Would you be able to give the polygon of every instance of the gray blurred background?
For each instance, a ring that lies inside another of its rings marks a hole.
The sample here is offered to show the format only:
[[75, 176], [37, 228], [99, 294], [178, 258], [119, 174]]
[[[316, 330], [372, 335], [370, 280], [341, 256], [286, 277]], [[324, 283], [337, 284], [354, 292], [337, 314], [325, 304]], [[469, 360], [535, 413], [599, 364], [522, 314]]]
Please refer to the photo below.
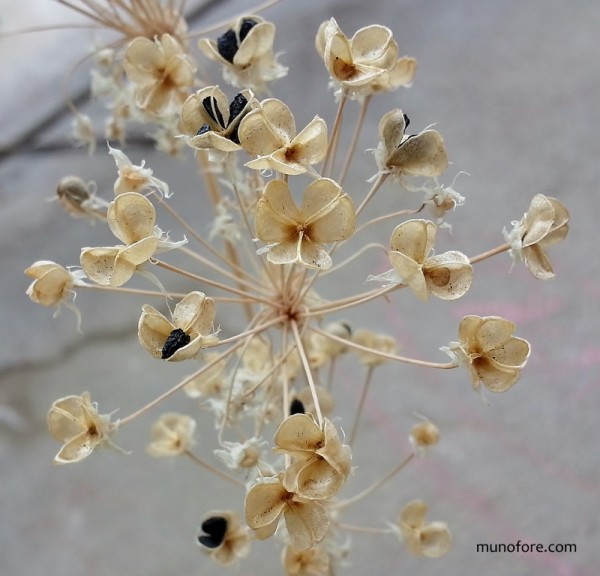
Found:
[[[353, 324], [396, 335], [405, 355], [445, 362], [438, 348], [455, 339], [458, 322], [465, 314], [500, 315], [517, 322], [519, 335], [531, 341], [533, 354], [517, 385], [505, 395], [487, 395], [487, 406], [471, 390], [466, 371], [433, 371], [393, 365], [378, 371], [354, 452], [355, 473], [343, 495], [354, 494], [408, 453], [408, 431], [420, 412], [440, 427], [443, 440], [431, 457], [417, 461], [391, 484], [356, 507], [345, 521], [384, 528], [413, 497], [428, 501], [431, 520], [446, 520], [453, 532], [453, 549], [439, 560], [412, 558], [394, 538], [352, 534], [350, 562], [339, 574], [590, 576], [598, 573], [600, 451], [597, 437], [600, 348], [597, 325], [600, 296], [598, 255], [599, 112], [600, 78], [598, 71], [600, 3], [589, 0], [372, 0], [282, 1], [263, 15], [277, 24], [276, 48], [290, 69], [288, 77], [273, 85], [273, 95], [289, 103], [301, 128], [317, 113], [331, 122], [335, 109], [325, 70], [314, 50], [314, 36], [320, 23], [333, 15], [347, 34], [375, 22], [391, 27], [403, 53], [418, 58], [415, 85], [374, 101], [359, 150], [375, 147], [378, 118], [388, 109], [400, 107], [410, 116], [415, 132], [437, 121], [453, 164], [443, 179], [447, 185], [459, 170], [465, 171], [455, 185], [468, 201], [449, 218], [455, 231], [438, 235], [438, 252], [456, 248], [471, 256], [502, 242], [501, 229], [522, 216], [536, 192], [559, 198], [573, 216], [569, 238], [549, 252], [558, 278], [538, 282], [521, 266], [509, 273], [511, 259], [505, 254], [477, 266], [472, 291], [456, 302], [431, 301], [425, 306], [406, 291], [348, 318]], [[241, 507], [241, 496], [186, 460], [157, 461], [144, 454], [149, 428], [160, 410], [124, 429], [116, 441], [132, 455], [103, 450], [77, 466], [55, 467], [50, 463], [59, 446], [47, 434], [46, 411], [55, 398], [88, 390], [104, 411], [126, 415], [173, 384], [191, 368], [151, 362], [135, 336], [142, 299], [81, 293], [76, 300], [83, 314], [84, 336], [77, 333], [73, 316], [65, 310], [58, 318], [27, 300], [24, 269], [39, 258], [76, 265], [81, 246], [103, 245], [113, 237], [105, 228], [69, 219], [50, 198], [59, 179], [70, 172], [97, 183], [99, 192], [110, 199], [116, 168], [101, 144], [94, 158], [68, 146], [70, 117], [64, 110], [65, 94], [80, 95], [90, 79], [85, 64], [68, 74], [94, 40], [91, 31], [71, 29], [0, 38], [0, 237], [2, 272], [0, 371], [0, 574], [10, 576], [206, 575], [223, 573], [195, 545], [197, 525], [207, 509]], [[175, 192], [174, 202], [205, 234], [208, 230], [207, 210], [193, 163], [162, 157], [135, 140], [126, 151], [137, 164], [142, 158]], [[80, 21], [54, 2], [38, 0], [0, 0], [2, 31]], [[509, 543], [526, 542], [577, 544], [577, 553], [477, 554], [476, 543]], [[269, 543], [257, 543], [236, 574], [279, 574], [278, 551]], [[339, 414], [351, 413], [360, 392], [356, 360], [349, 359], [340, 366]], [[248, 9], [252, 1], [212, 2], [190, 26], [196, 29]], [[371, 155], [358, 151], [347, 186], [348, 193], [360, 195], [376, 169]], [[340, 275], [339, 286], [362, 290], [365, 275], [386, 270], [384, 260], [366, 259]], [[408, 198], [388, 184], [377, 199], [382, 210], [401, 209]], [[214, 444], [211, 417], [200, 420], [196, 448], [207, 455]], [[102, 103], [81, 106], [98, 120], [98, 136], [102, 143]], [[183, 398], [174, 398], [164, 408], [191, 412], [195, 407]], [[386, 243], [394, 222], [371, 232], [371, 238]], [[224, 333], [235, 331], [238, 321], [223, 314], [219, 317]], [[347, 120], [355, 118], [357, 106], [350, 104]]]

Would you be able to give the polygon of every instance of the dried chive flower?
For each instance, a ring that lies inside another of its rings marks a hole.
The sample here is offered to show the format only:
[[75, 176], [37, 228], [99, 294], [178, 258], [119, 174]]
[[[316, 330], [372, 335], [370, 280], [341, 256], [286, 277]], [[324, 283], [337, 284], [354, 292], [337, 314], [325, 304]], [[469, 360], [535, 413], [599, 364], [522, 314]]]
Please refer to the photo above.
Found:
[[55, 464], [63, 464], [79, 462], [90, 455], [96, 447], [103, 445], [113, 445], [109, 438], [117, 427], [110, 422], [110, 415], [99, 415], [96, 403], [92, 403], [88, 391], [79, 396], [74, 395], [65, 397], [55, 401], [49, 411], [47, 419], [50, 432], [54, 438], [64, 444], [54, 459]]
[[398, 522], [400, 535], [409, 552], [414, 555], [434, 558], [439, 557], [448, 552], [451, 544], [451, 534], [445, 522], [436, 522], [424, 523], [428, 508], [425, 502], [421, 500], [412, 500], [403, 509]]
[[554, 277], [554, 272], [545, 251], [549, 247], [564, 240], [568, 234], [570, 215], [564, 205], [556, 199], [537, 194], [532, 200], [528, 210], [520, 221], [513, 222], [513, 230], [509, 233], [505, 231], [505, 236], [511, 245], [510, 253], [515, 261], [523, 261], [528, 269], [536, 278], [546, 280]]
[[470, 372], [473, 388], [479, 390], [481, 382], [489, 390], [493, 392], [504, 392], [514, 385], [519, 378], [521, 369], [525, 366], [530, 354], [530, 345], [526, 340], [512, 336], [516, 327], [512, 322], [499, 317], [481, 317], [474, 315], [470, 315], [463, 318], [459, 326], [459, 342], [452, 342], [448, 348], [442, 348], [447, 352], [462, 366], [466, 367]]
[[247, 529], [241, 526], [237, 514], [232, 511], [221, 511], [217, 510], [209, 512], [201, 524], [201, 533], [198, 538], [198, 542], [214, 561], [223, 566], [230, 566], [246, 556], [250, 549], [250, 536]]
[[156, 421], [151, 430], [152, 441], [147, 448], [147, 452], [154, 457], [169, 457], [179, 455], [185, 452], [190, 446], [193, 440], [193, 436], [196, 426], [195, 420], [189, 416], [172, 412], [164, 414]]

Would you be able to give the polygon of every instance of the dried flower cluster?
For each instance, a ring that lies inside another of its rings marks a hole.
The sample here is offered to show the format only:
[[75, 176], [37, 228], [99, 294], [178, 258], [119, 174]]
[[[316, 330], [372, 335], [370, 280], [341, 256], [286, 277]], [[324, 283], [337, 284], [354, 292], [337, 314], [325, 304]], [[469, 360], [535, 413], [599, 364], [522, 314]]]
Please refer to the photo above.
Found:
[[[108, 137], [124, 143], [126, 121], [137, 120], [155, 127], [156, 147], [173, 154], [183, 148], [203, 166], [204, 186], [215, 210], [212, 233], [206, 238], [176, 210], [176, 195], [143, 164], [136, 165], [118, 148], [108, 147], [116, 163], [114, 198], [110, 202], [97, 198], [94, 186], [77, 177], [67, 177], [58, 185], [57, 196], [69, 215], [104, 221], [118, 241], [114, 246], [82, 248], [79, 266], [66, 268], [50, 261], [36, 262], [25, 271], [33, 280], [26, 293], [41, 306], [72, 308], [76, 290], [111, 289], [121, 297], [153, 299], [154, 305], [141, 302], [137, 336], [150, 361], [190, 362], [192, 374], [134, 413], [114, 421], [100, 412], [87, 391], [55, 401], [48, 414], [49, 431], [63, 445], [54, 460], [60, 464], [79, 462], [100, 446], [113, 446], [114, 434], [179, 390], [192, 399], [190, 414], [163, 413], [151, 427], [148, 453], [155, 457], [188, 457], [239, 489], [239, 501], [200, 514], [199, 545], [215, 562], [227, 566], [243, 559], [257, 540], [277, 539], [284, 574], [328, 575], [346, 554], [346, 530], [362, 530], [341, 521], [344, 510], [391, 480], [411, 461], [438, 445], [441, 431], [427, 419], [407, 428], [407, 453], [367, 489], [351, 496], [345, 492], [347, 480], [364, 455], [353, 453], [362, 407], [379, 365], [395, 361], [436, 369], [466, 368], [465, 381], [478, 391], [505, 392], [518, 381], [531, 349], [508, 318], [466, 316], [457, 328], [458, 339], [444, 348], [451, 362], [426, 361], [398, 355], [395, 336], [344, 323], [343, 310], [392, 296], [407, 287], [399, 299], [458, 299], [471, 288], [475, 263], [505, 251], [524, 263], [537, 279], [555, 275], [545, 251], [567, 235], [569, 214], [559, 200], [536, 194], [527, 213], [505, 234], [507, 242], [471, 258], [458, 251], [434, 252], [434, 247], [445, 226], [446, 213], [463, 204], [465, 198], [439, 180], [450, 166], [442, 134], [429, 128], [410, 135], [408, 115], [396, 108], [381, 117], [378, 135], [373, 135], [374, 173], [370, 188], [345, 183], [363, 121], [358, 121], [342, 167], [337, 166], [343, 113], [349, 101], [356, 101], [363, 119], [371, 99], [412, 84], [417, 62], [401, 54], [390, 29], [380, 25], [365, 26], [349, 39], [332, 17], [316, 31], [315, 45], [338, 102], [337, 120], [329, 124], [318, 114], [299, 132], [291, 108], [269, 94], [271, 82], [288, 74], [275, 52], [276, 26], [256, 15], [241, 16], [216, 38], [204, 38], [197, 43], [202, 54], [221, 67], [224, 81], [235, 88], [233, 99], [219, 86], [205, 83], [188, 44], [183, 14], [161, 9], [155, 0], [138, 0], [156, 20], [122, 20], [119, 9], [99, 21], [123, 34], [120, 44], [96, 52], [92, 90], [109, 101]], [[339, 298], [325, 300], [319, 293], [320, 280], [367, 253], [361, 246], [361, 231], [373, 222], [391, 224], [379, 247], [387, 252], [391, 269], [380, 275], [363, 275], [384, 285], [355, 293], [341, 286]], [[438, 558], [450, 548], [451, 538], [447, 523], [426, 521], [427, 504], [415, 499], [396, 513], [397, 520], [378, 530], [399, 537], [409, 553]], [[335, 365], [338, 357], [353, 354], [366, 370], [360, 404], [354, 417], [336, 411]], [[421, 197], [422, 207], [366, 220], [362, 212], [386, 183]], [[195, 452], [196, 402], [214, 418], [219, 447], [212, 455]], [[228, 306], [240, 310], [247, 323], [237, 334], [220, 329], [219, 317]], [[182, 240], [174, 241], [156, 225], [161, 211], [167, 211], [182, 224]], [[186, 276], [192, 289], [170, 306], [169, 274]], [[161, 254], [172, 250], [190, 258], [190, 270], [170, 264]], [[137, 274], [152, 283], [147, 290], [129, 290], [126, 284]], [[426, 205], [431, 208], [436, 221], [415, 217]], [[351, 239], [351, 255], [343, 261], [338, 254]], [[79, 129], [88, 120], [78, 115]]]

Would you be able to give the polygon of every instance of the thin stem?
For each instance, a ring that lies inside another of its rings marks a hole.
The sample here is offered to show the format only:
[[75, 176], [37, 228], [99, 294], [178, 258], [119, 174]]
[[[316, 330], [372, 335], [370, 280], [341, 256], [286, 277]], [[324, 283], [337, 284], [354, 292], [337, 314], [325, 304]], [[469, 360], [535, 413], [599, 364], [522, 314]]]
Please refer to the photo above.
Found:
[[386, 474], [364, 490], [352, 497], [332, 504], [332, 508], [344, 508], [349, 506], [369, 495], [384, 485], [403, 469], [406, 466], [411, 462], [414, 457], [414, 453], [412, 453], [403, 460]]
[[296, 321], [292, 320], [290, 323], [297, 347], [310, 389], [319, 425], [322, 426], [323, 418], [316, 390], [316, 387], [313, 378], [312, 373], [308, 359], [306, 355]]
[[[228, 344], [239, 340], [243, 338], [257, 334], [264, 331], [273, 326], [284, 321], [287, 316], [279, 316], [257, 327], [252, 329], [248, 329], [241, 333], [226, 339], [222, 340], [214, 345], [217, 346], [224, 344]], [[255, 322], [260, 316], [260, 315], [256, 317]]]
[[238, 348], [243, 344], [241, 343], [235, 343], [232, 347], [216, 357], [216, 358], [195, 372], [161, 395], [128, 416], [122, 419], [118, 420], [117, 424], [119, 428], [126, 425], [144, 413], [174, 394], [203, 373], [211, 368], [219, 362], [233, 353]]
[[341, 129], [344, 108], [347, 101], [347, 94], [345, 90], [342, 91], [332, 131], [329, 142], [327, 153], [323, 164], [322, 173], [324, 176], [330, 174], [332, 170], [339, 138], [339, 133]]
[[378, 289], [374, 289], [367, 292], [330, 302], [324, 305], [313, 307], [301, 314], [302, 318], [307, 318], [317, 316], [321, 316], [332, 312], [354, 307], [364, 303], [378, 298], [394, 290], [405, 287], [401, 284]]
[[367, 371], [365, 381], [363, 385], [361, 396], [359, 402], [351, 431], [348, 442], [349, 445], [352, 446], [357, 434], [360, 420], [372, 379], [372, 377], [374, 370], [374, 365], [369, 365]]
[[390, 534], [393, 530], [389, 529], [369, 527], [363, 527], [335, 521], [334, 524], [336, 528], [347, 531], [364, 533], [369, 534], [384, 535]]
[[[121, 287], [106, 286], [102, 285], [82, 284], [76, 286], [77, 290], [81, 288], [109, 292], [113, 292], [126, 293], [134, 295], [165, 297], [165, 293], [164, 292]], [[176, 298], [182, 298], [186, 296], [186, 294], [169, 292], [168, 296]]]
[[360, 351], [365, 352], [387, 359], [420, 366], [441, 369], [452, 369], [457, 367], [457, 364], [452, 362], [444, 363], [438, 363], [410, 358], [388, 353], [382, 352], [372, 348], [360, 345], [350, 340], [342, 338], [318, 328], [310, 326], [309, 329], [319, 334], [342, 344]]
[[510, 243], [505, 243], [471, 258], [469, 258], [470, 263], [473, 264], [484, 260], [491, 257], [508, 250], [512, 247]]
[[420, 213], [424, 208], [426, 204], [422, 204], [418, 209], [412, 209], [402, 210], [387, 214], [373, 219], [363, 224], [356, 229], [354, 233], [355, 235], [368, 227], [372, 225], [377, 224], [386, 220], [400, 216], [413, 215]]
[[273, 302], [267, 299], [255, 295], [249, 294], [240, 290], [192, 273], [160, 260], [155, 260], [154, 263], [160, 267], [183, 276], [216, 288], [236, 294], [245, 298], [251, 299], [255, 301], [263, 303], [269, 306], [273, 306]]
[[389, 175], [389, 173], [380, 172], [377, 177], [368, 193], [356, 211], [357, 217], [362, 211], [370, 200], [387, 179]]
[[353, 157], [355, 152], [364, 121], [371, 97], [370, 94], [364, 98], [362, 103], [350, 146], [347, 153], [342, 170], [338, 179], [339, 186], [342, 186], [346, 177]]
[[183, 453], [187, 456], [193, 461], [219, 477], [227, 481], [245, 489], [245, 483], [225, 473], [217, 468], [206, 462], [194, 453], [188, 449]]
[[321, 277], [327, 276], [329, 274], [342, 268], [369, 250], [375, 248], [381, 249], [387, 256], [388, 250], [384, 245], [378, 243], [369, 243], [358, 250], [345, 260], [339, 263], [325, 271], [321, 272]]

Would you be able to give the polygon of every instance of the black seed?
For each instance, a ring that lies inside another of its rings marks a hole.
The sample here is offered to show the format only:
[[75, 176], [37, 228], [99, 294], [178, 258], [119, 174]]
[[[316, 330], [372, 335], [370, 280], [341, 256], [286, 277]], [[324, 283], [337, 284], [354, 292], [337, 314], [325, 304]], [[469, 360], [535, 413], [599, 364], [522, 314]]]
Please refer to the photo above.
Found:
[[171, 357], [176, 351], [190, 343], [191, 338], [181, 329], [177, 328], [172, 331], [169, 335], [164, 345], [163, 344], [161, 359], [167, 359]]
[[341, 326], [347, 331], [349, 337], [353, 336], [352, 335], [352, 330], [351, 326], [347, 323], [345, 322], [341, 322]]
[[248, 18], [244, 18], [242, 21], [239, 32], [240, 42], [243, 42], [249, 32], [258, 22], [252, 19]]
[[215, 97], [210, 96], [203, 99], [202, 104], [205, 110], [212, 120], [218, 124], [222, 128], [226, 127], [224, 123], [222, 115], [218, 107], [217, 101]]
[[229, 125], [231, 125], [232, 121], [242, 113], [248, 102], [244, 95], [242, 93], [238, 93], [234, 98], [230, 105], [229, 110]]
[[237, 38], [236, 37], [235, 30], [231, 29], [227, 31], [217, 39], [217, 49], [220, 55], [226, 60], [231, 63], [233, 63], [233, 59], [238, 50]]
[[406, 114], [403, 114], [403, 116], [405, 124], [405, 129], [409, 126], [410, 122], [410, 120]]
[[292, 400], [290, 407], [290, 415], [299, 414], [304, 414], [305, 410], [304, 406], [302, 402], [296, 398]]
[[222, 544], [228, 527], [228, 523], [226, 518], [218, 516], [208, 518], [202, 523], [201, 528], [206, 534], [201, 534], [198, 538], [199, 543], [209, 548], [217, 548]]
[[209, 125], [207, 124], [205, 124], [201, 126], [196, 135], [201, 135], [207, 132], [211, 131], [211, 129]]

